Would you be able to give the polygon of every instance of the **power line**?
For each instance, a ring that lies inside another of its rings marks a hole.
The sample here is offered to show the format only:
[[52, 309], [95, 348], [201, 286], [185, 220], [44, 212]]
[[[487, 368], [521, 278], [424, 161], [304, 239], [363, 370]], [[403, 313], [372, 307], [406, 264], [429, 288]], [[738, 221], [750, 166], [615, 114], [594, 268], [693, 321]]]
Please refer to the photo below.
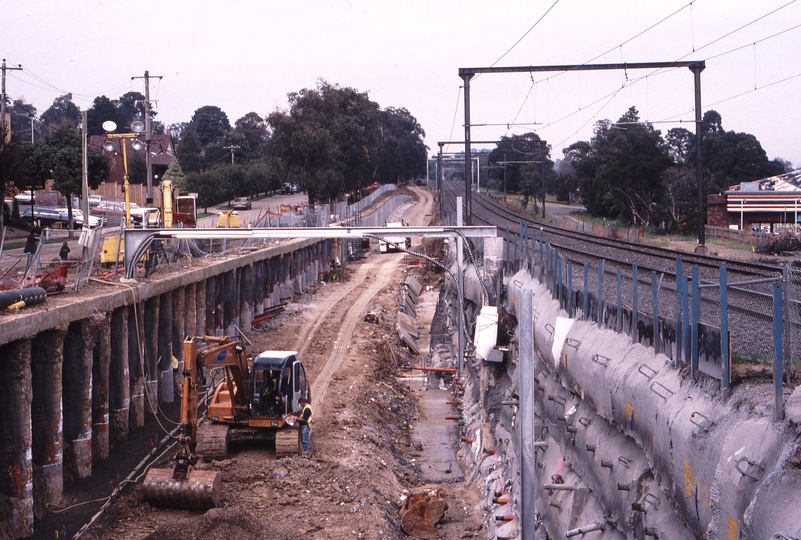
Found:
[[[692, 1], [668, 15], [614, 47], [584, 62], [586, 64], [604, 56], [617, 49], [622, 47], [673, 17], [688, 7], [692, 7], [692, 4], [697, 0]], [[516, 122], [526, 103], [530, 95], [532, 90], [538, 82], [549, 81], [566, 73], [562, 72], [555, 75], [552, 75], [536, 81], [532, 78], [532, 85], [526, 95], [512, 123]], [[548, 10], [529, 30], [524, 36], [497, 61], [489, 67], [492, 67], [518, 44], [550, 11], [557, 4], [555, 2]], [[546, 124], [546, 127], [554, 124], [560, 120], [555, 122]], [[615, 95], [620, 91], [616, 90]], [[582, 110], [580, 108], [576, 112]]]
[[791, 1], [743, 25], [704, 45], [681, 57], [676, 60], [681, 60], [692, 54], [728, 37], [775, 13], [795, 3], [798, 0], [791, 0]]
[[[767, 13], [756, 18], [751, 21], [696, 49], [692, 52], [696, 52], [713, 44], [744, 29], [758, 21], [763, 19], [783, 9], [796, 2], [798, 0], [791, 0], [791, 1]], [[801, 24], [799, 24], [748, 44], [736, 47], [722, 53], [716, 55], [710, 58], [718, 58], [749, 46], [769, 40], [801, 27]], [[705, 107], [711, 107], [716, 105], [751, 93], [757, 90], [765, 88], [791, 80], [801, 76], [800, 74], [784, 78], [778, 81], [752, 89], [748, 91], [717, 101], [717, 102], [705, 105]], [[668, 73], [674, 70], [661, 68], [650, 73], [627, 82], [631, 83], [623, 86], [631, 86], [640, 82], [652, 76]], [[573, 112], [545, 125], [545, 129], [581, 111], [581, 108]], [[608, 96], [615, 97], [623, 87], [599, 99], [595, 103], [604, 99]], [[567, 138], [563, 142], [572, 137], [587, 125], [588, 121]], [[682, 116], [688, 113], [688, 110], [672, 117], [661, 120], [666, 122], [677, 116]], [[597, 116], [603, 108], [607, 106], [611, 99], [594, 115]], [[592, 59], [594, 60], [615, 49], [608, 51]], [[679, 10], [661, 21], [662, 22], [682, 10]], [[693, 53], [689, 53], [679, 58], [679, 60], [683, 59]], [[563, 72], [548, 79], [565, 74]], [[682, 123], [681, 119], [676, 122]], [[682, 9], [687, 8], [685, 5]]]
[[538, 20], [526, 31], [522, 37], [521, 37], [505, 52], [493, 63], [489, 67], [493, 67], [499, 62], [507, 55], [529, 34], [550, 12], [557, 4], [560, 0], [555, 0], [554, 2]]
[[616, 46], [604, 52], [585, 62], [588, 63], [598, 59], [608, 54], [616, 49], [620, 48], [646, 33], [679, 13], [688, 7], [692, 6], [695, 0], [692, 1], [652, 25]]
[[453, 118], [451, 130], [449, 135], [448, 140], [453, 140], [453, 132], [455, 127], [457, 115], [458, 115], [459, 104], [463, 87], [459, 86], [457, 94], [456, 104]]
[[798, 24], [787, 29], [783, 30], [771, 35], [761, 39], [755, 41], [729, 50], [707, 58], [707, 61], [721, 57], [751, 46], [758, 44], [796, 29], [800, 28], [801, 24]]

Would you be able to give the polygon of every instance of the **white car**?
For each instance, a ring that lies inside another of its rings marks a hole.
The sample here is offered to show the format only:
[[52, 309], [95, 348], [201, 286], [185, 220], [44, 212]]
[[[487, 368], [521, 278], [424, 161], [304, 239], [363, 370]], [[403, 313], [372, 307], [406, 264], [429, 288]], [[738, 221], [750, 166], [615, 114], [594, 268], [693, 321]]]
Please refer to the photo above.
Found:
[[[82, 227], [84, 223], [84, 216], [81, 210], [77, 209], [72, 209], [73, 217], [73, 223], [76, 228]], [[102, 223], [99, 217], [90, 214], [88, 224], [91, 229], [97, 227]], [[68, 221], [68, 209], [65, 207], [54, 209], [61, 217], [62, 222], [67, 223]]]

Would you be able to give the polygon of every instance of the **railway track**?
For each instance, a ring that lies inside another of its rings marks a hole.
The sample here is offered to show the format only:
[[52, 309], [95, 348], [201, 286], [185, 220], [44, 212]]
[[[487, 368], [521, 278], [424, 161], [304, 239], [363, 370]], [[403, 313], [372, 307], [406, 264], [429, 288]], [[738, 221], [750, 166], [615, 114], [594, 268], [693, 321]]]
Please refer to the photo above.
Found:
[[[675, 319], [680, 309], [676, 292], [677, 268], [681, 268], [681, 275], [691, 280], [695, 266], [698, 272], [700, 311], [700, 321], [712, 326], [719, 326], [721, 318], [719, 285], [721, 264], [725, 263], [728, 282], [728, 309], [733, 351], [747, 358], [762, 357], [773, 351], [773, 282], [785, 283], [785, 348], [801, 354], [801, 301], [795, 297], [801, 285], [778, 265], [728, 259], [601, 237], [581, 232], [565, 230], [517, 213], [485, 194], [472, 193], [472, 225], [493, 225], [517, 235], [522, 233], [535, 241], [536, 249], [546, 246], [558, 250], [563, 267], [563, 279], [575, 290], [602, 291], [603, 302], [608, 305], [622, 304], [628, 306], [633, 304], [633, 266], [637, 266], [638, 310], [649, 314], [653, 311], [652, 282], [658, 281], [657, 303], [660, 317]], [[457, 196], [463, 195], [463, 183], [445, 182], [442, 205], [445, 214], [455, 212]], [[568, 266], [572, 275], [568, 281]], [[585, 277], [585, 267], [590, 269]]]
[[[643, 270], [651, 270], [675, 276], [676, 261], [678, 257], [687, 268], [696, 265], [705, 273], [712, 271], [716, 274], [723, 259], [712, 256], [673, 250], [667, 248], [600, 237], [587, 233], [562, 229], [513, 211], [486, 194], [473, 193], [471, 197], [473, 209], [473, 224], [495, 225], [519, 235], [523, 223], [529, 234], [539, 240], [541, 231], [545, 242], [562, 251], [578, 254], [592, 254], [603, 257], [608, 262], [629, 265], [636, 264]], [[725, 260], [729, 273], [753, 277], [777, 275], [783, 271], [780, 267], [764, 263], [732, 260]], [[444, 187], [445, 199], [442, 206], [448, 211], [455, 211], [456, 197], [464, 193], [460, 183], [454, 182], [446, 182]]]

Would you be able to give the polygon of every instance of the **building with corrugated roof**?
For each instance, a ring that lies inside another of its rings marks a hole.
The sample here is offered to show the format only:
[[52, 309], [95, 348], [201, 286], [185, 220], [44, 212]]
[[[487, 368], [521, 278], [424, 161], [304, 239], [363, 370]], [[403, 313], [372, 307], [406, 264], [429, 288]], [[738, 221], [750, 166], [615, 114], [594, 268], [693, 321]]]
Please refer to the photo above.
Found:
[[798, 232], [801, 228], [801, 169], [751, 182], [745, 182], [732, 186], [722, 195], [709, 195], [707, 217], [708, 225], [733, 229], [778, 233], [786, 231]]

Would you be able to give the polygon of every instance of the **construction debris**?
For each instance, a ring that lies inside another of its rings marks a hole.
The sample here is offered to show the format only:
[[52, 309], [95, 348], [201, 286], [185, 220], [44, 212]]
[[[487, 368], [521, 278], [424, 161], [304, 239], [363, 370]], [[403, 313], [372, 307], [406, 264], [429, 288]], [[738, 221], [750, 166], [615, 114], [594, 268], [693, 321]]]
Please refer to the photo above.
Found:
[[435, 524], [442, 520], [446, 511], [449, 507], [445, 497], [445, 492], [441, 489], [408, 494], [404, 504], [399, 511], [401, 526], [406, 533], [412, 537], [424, 540], [437, 540], [438, 538], [434, 528]]

